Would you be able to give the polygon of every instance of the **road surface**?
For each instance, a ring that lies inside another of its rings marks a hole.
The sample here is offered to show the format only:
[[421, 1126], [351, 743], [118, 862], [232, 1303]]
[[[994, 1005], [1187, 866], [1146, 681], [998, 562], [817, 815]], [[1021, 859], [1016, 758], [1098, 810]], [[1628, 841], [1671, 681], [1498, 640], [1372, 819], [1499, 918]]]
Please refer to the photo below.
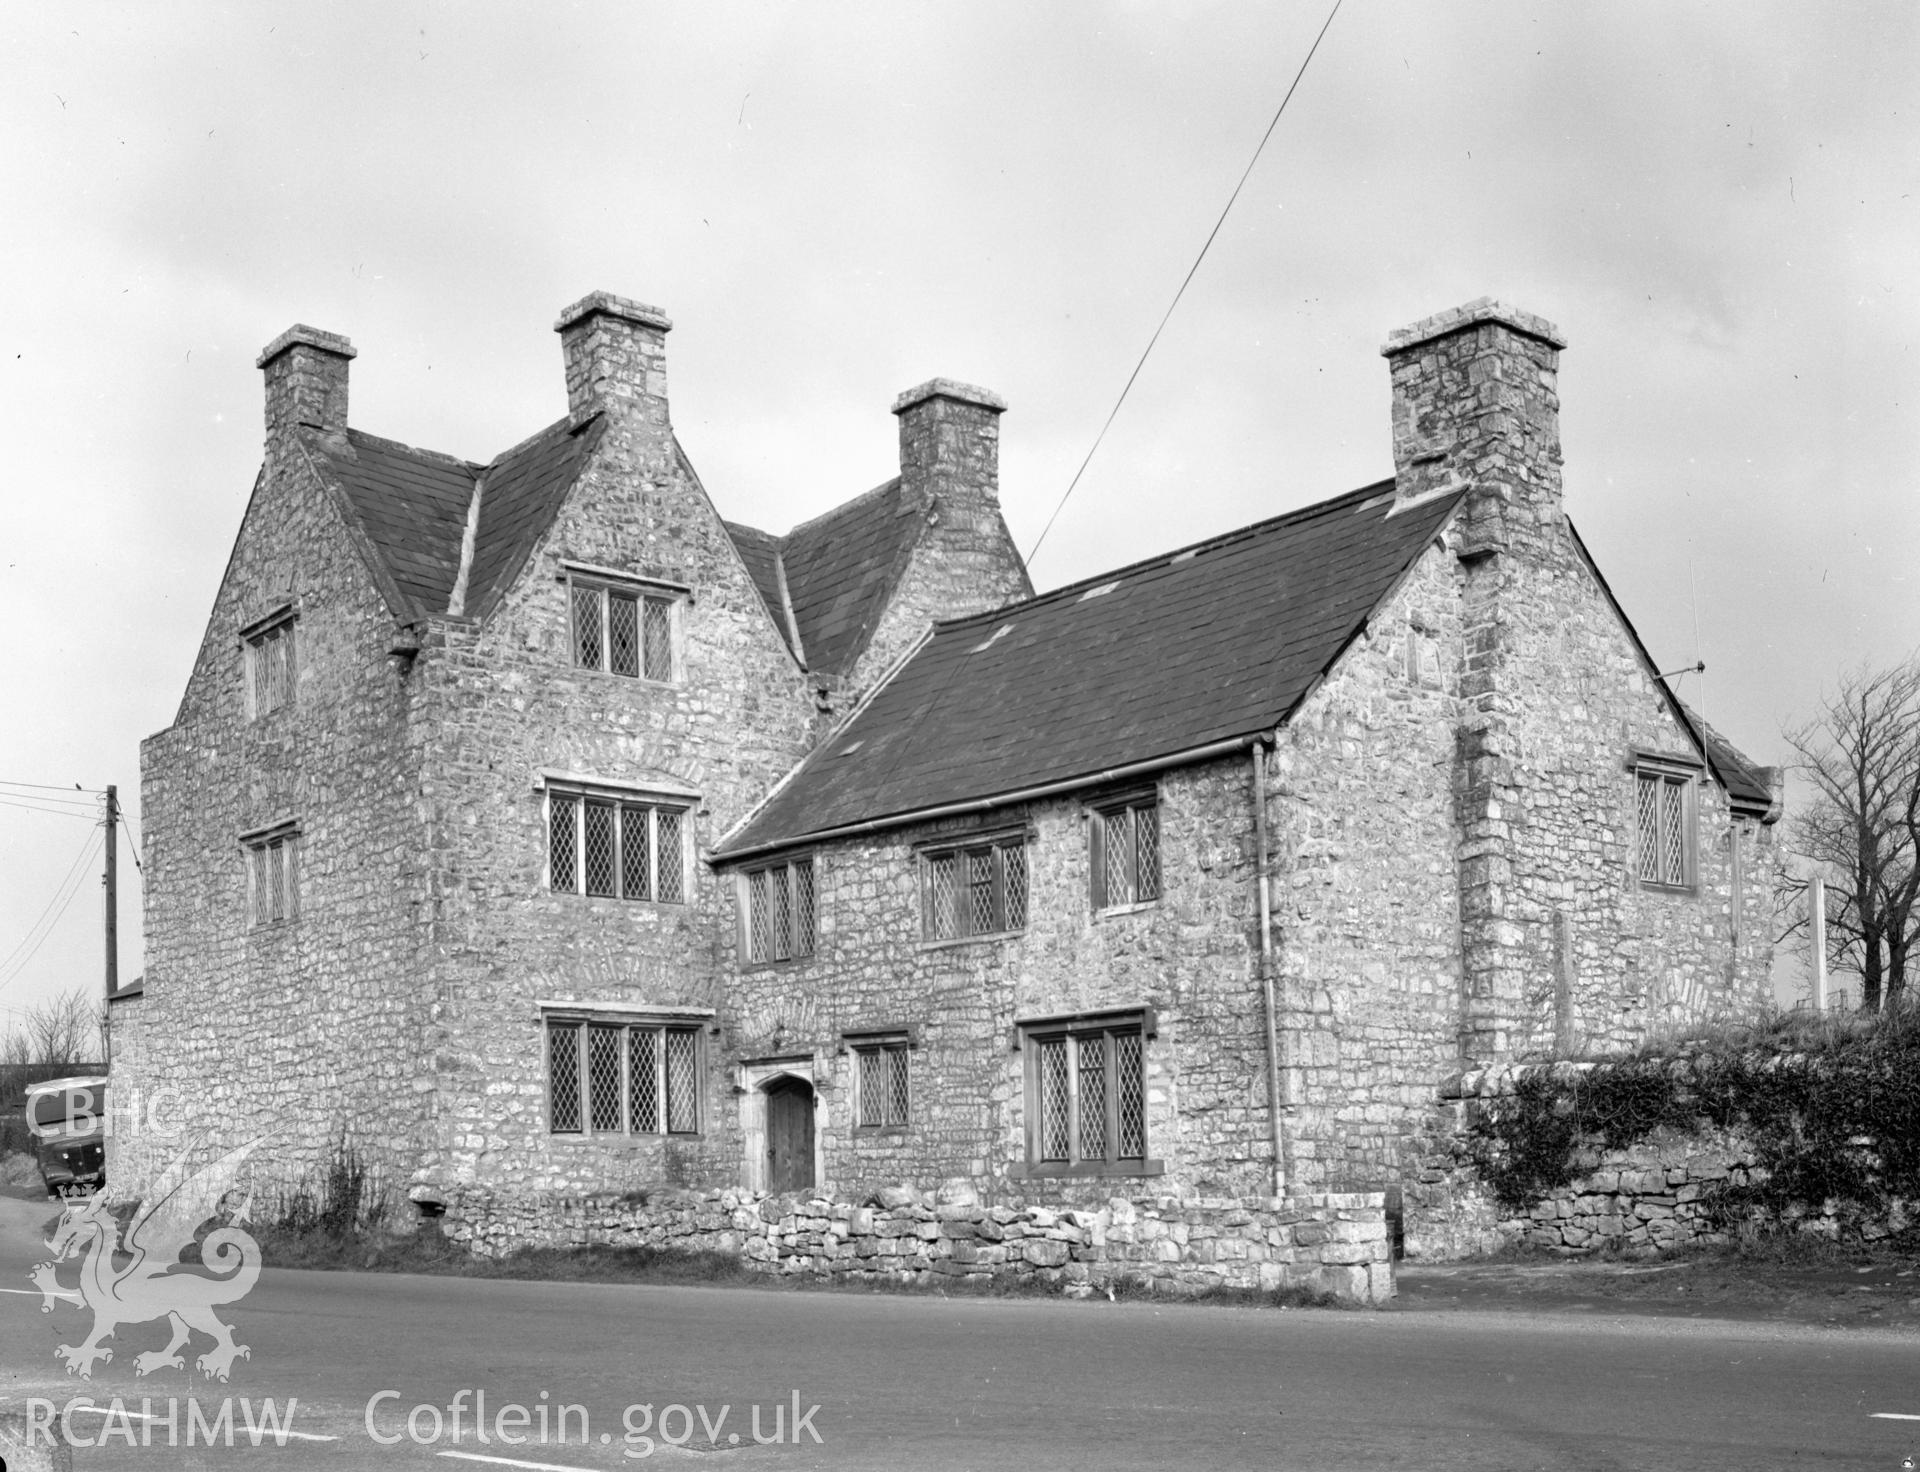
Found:
[[[132, 1358], [167, 1341], [164, 1322], [123, 1325], [114, 1358], [86, 1382], [64, 1374], [56, 1347], [85, 1337], [93, 1315], [77, 1301], [46, 1314], [28, 1281], [48, 1207], [0, 1199], [0, 1402], [17, 1412], [34, 1398], [64, 1409], [76, 1395], [150, 1415], [117, 1419], [77, 1406], [67, 1420], [79, 1438], [109, 1443], [75, 1449], [75, 1467], [423, 1468], [685, 1466], [740, 1469], [1097, 1468], [1478, 1469], [1897, 1468], [1920, 1444], [1920, 1418], [1920, 1335], [1570, 1314], [1290, 1311], [747, 1289], [614, 1286], [268, 1270], [249, 1295], [221, 1312], [251, 1352], [224, 1386], [182, 1369], [136, 1378]], [[298, 1399], [287, 1446], [249, 1446], [245, 1420]], [[224, 1443], [219, 1411], [230, 1397], [235, 1446], [200, 1446], [203, 1423]], [[474, 1425], [483, 1391], [486, 1441]]]

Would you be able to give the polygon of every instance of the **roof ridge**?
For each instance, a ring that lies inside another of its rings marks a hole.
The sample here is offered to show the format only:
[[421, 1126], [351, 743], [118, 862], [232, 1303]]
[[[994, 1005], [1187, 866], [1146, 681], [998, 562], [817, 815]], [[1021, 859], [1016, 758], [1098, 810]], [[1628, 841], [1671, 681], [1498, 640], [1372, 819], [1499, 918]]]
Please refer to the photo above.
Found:
[[871, 500], [877, 499], [883, 494], [898, 487], [901, 479], [897, 474], [886, 482], [836, 505], [808, 520], [794, 525], [787, 533], [776, 535], [776, 540], [782, 542], [829, 519]]
[[777, 543], [782, 539], [778, 536], [743, 522], [732, 521], [722, 517], [722, 525], [731, 533], [745, 533], [755, 537], [763, 538], [770, 542]]
[[346, 432], [350, 443], [356, 442], [440, 462], [447, 465], [457, 467], [475, 475], [485, 468], [481, 463], [466, 460], [456, 456], [375, 435], [360, 429], [349, 427]]
[[533, 446], [559, 429], [566, 428], [569, 433], [581, 432], [598, 417], [601, 411], [597, 411], [583, 418], [576, 426], [570, 416], [561, 418], [495, 455], [483, 468], [490, 469], [497, 467], [500, 462]]
[[1676, 690], [1674, 698], [1700, 730], [1703, 737], [1719, 746], [1729, 758], [1758, 784], [1764, 764], [1759, 763], [1702, 714], [1698, 707], [1679, 695]]
[[1100, 572], [1051, 590], [980, 613], [935, 622], [935, 630], [968, 627], [1049, 603], [1098, 585], [1172, 563], [1177, 560], [1226, 545], [1338, 507], [1342, 502], [1362, 500], [1396, 484], [1392, 476], [1318, 502], [1220, 533], [1204, 539]]

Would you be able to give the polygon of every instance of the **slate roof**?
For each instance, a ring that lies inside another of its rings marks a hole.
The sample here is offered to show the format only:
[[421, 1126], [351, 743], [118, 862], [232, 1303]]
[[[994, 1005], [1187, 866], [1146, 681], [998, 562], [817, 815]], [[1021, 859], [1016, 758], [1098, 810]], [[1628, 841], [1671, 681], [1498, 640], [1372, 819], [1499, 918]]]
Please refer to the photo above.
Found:
[[1458, 496], [1441, 497], [1391, 516], [1394, 482], [1388, 481], [996, 611], [938, 625], [930, 639], [835, 737], [822, 745], [715, 856], [725, 858], [799, 842], [830, 831], [1077, 779], [1277, 728], [1342, 651], [1451, 513]]
[[778, 537], [737, 523], [724, 523], [790, 649], [810, 670], [830, 676], [845, 675], [863, 653], [890, 596], [905, 571], [915, 542], [927, 525], [923, 505], [894, 479]]
[[845, 674], [863, 650], [891, 592], [904, 571], [913, 545], [926, 524], [919, 500], [903, 493], [898, 477], [798, 527], [781, 540], [781, 557], [794, 616], [809, 668], [828, 674]]
[[1773, 793], [1758, 767], [1694, 709], [1679, 701], [1699, 736], [1709, 764], [1719, 780], [1728, 792], [1732, 805], [1739, 811], [1763, 815], [1773, 808]]
[[[308, 427], [303, 444], [343, 491], [351, 515], [399, 596], [395, 617], [405, 620], [448, 611], [458, 577], [466, 526], [478, 482], [480, 510], [463, 612], [483, 619], [510, 586], [594, 450], [605, 425], [598, 415], [577, 427], [562, 419], [484, 466], [348, 429], [344, 442]], [[723, 523], [781, 636], [796, 659], [825, 674], [842, 674], [858, 659], [926, 521], [895, 479], [779, 537], [742, 524]]]
[[723, 521], [723, 525], [731, 538], [758, 592], [767, 606], [782, 637], [797, 659], [804, 661], [804, 650], [795, 647], [793, 633], [785, 608], [785, 599], [781, 590], [780, 539], [766, 532], [740, 524]]
[[349, 429], [345, 451], [316, 432], [307, 436], [308, 449], [324, 456], [344, 490], [358, 523], [411, 608], [396, 611], [396, 616], [416, 616], [427, 611], [444, 612], [455, 582], [477, 466], [450, 457], [426, 452]]
[[604, 419], [597, 416], [575, 431], [564, 419], [500, 456], [485, 468], [473, 562], [469, 577], [466, 613], [484, 618], [518, 575], [539, 536], [550, 526], [566, 494], [586, 464], [604, 429]]
[[478, 481], [483, 494], [464, 611], [482, 618], [520, 570], [538, 537], [548, 526], [598, 440], [604, 422], [597, 417], [575, 430], [564, 419], [483, 466], [348, 429], [344, 443], [308, 429], [303, 443], [342, 489], [353, 517], [403, 602], [394, 612], [402, 620], [448, 611], [458, 574], [466, 528]]

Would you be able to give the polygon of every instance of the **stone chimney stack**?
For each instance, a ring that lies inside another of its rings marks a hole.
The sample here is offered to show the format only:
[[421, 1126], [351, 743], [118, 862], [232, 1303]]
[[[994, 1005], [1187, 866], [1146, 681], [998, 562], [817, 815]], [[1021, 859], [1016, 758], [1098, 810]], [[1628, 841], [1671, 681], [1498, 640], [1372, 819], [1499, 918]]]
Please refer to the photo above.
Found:
[[576, 425], [596, 412], [641, 417], [664, 428], [669, 421], [664, 339], [672, 324], [660, 309], [598, 290], [563, 310], [554, 326], [562, 339], [569, 412]]
[[1004, 400], [988, 390], [938, 377], [898, 395], [891, 410], [899, 418], [900, 472], [903, 490], [923, 507], [931, 508], [944, 526], [957, 531], [998, 531], [1001, 526], [998, 493], [998, 418], [1007, 408]]
[[1472, 556], [1534, 545], [1562, 519], [1561, 454], [1558, 419], [1557, 362], [1565, 343], [1555, 326], [1541, 318], [1486, 297], [1391, 333], [1382, 351], [1389, 361], [1393, 394], [1392, 423], [1398, 500], [1409, 504], [1460, 489], [1470, 490], [1461, 555]]
[[264, 372], [266, 435], [269, 453], [302, 423], [332, 435], [344, 434], [348, 423], [349, 362], [358, 354], [346, 337], [303, 325], [294, 325], [274, 339], [260, 354], [255, 365]]

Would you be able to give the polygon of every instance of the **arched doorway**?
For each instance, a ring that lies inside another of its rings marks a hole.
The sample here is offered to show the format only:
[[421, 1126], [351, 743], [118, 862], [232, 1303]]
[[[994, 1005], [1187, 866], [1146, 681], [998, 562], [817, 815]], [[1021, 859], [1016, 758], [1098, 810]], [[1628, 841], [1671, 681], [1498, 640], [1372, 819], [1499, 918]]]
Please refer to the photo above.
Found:
[[808, 1081], [785, 1073], [766, 1085], [766, 1177], [769, 1191], [776, 1193], [810, 1190], [815, 1184], [814, 1161], [814, 1089]]

